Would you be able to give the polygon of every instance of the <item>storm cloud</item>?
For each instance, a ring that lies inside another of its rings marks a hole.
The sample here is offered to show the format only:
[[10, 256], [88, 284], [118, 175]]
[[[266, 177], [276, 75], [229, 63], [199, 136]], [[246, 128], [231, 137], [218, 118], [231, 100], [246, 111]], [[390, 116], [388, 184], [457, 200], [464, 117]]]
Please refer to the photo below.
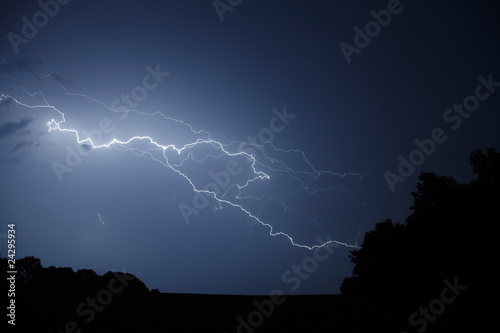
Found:
[[15, 134], [23, 134], [28, 132], [27, 129], [28, 125], [34, 120], [32, 118], [24, 117], [18, 122], [8, 122], [2, 125], [0, 125], [0, 138], [4, 138], [10, 135]]

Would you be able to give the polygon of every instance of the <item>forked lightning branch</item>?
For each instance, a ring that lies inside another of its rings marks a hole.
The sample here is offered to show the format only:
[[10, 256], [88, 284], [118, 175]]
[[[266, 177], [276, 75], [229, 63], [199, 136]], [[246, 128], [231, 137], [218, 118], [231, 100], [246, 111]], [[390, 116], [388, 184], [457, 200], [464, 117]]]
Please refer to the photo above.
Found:
[[[104, 117], [99, 123], [99, 128], [87, 133], [66, 127], [67, 123], [66, 114], [48, 101], [42, 92], [30, 93], [23, 89], [28, 98], [38, 95], [44, 102], [40, 104], [31, 104], [11, 95], [0, 93], [0, 102], [9, 101], [25, 108], [35, 110], [42, 109], [54, 112], [56, 116], [46, 122], [49, 132], [71, 135], [79, 146], [78, 152], [68, 150], [66, 158], [67, 166], [60, 163], [56, 166], [60, 175], [65, 172], [71, 172], [70, 168], [80, 163], [83, 156], [93, 149], [101, 149], [116, 148], [129, 151], [138, 156], [148, 156], [185, 180], [195, 194], [195, 200], [203, 200], [201, 208], [205, 207], [205, 199], [214, 200], [219, 207], [232, 207], [248, 218], [268, 229], [270, 237], [284, 237], [294, 246], [310, 250], [323, 247], [332, 243], [348, 247], [358, 247], [341, 241], [329, 240], [321, 244], [309, 245], [297, 243], [289, 234], [282, 231], [276, 231], [273, 225], [259, 217], [259, 212], [253, 212], [234, 199], [226, 198], [222, 190], [228, 187], [232, 177], [240, 174], [242, 166], [238, 163], [245, 161], [245, 168], [249, 171], [249, 175], [244, 174], [245, 182], [235, 185], [240, 193], [255, 182], [262, 182], [270, 179], [270, 174], [260, 170], [266, 168], [273, 172], [282, 173], [300, 185], [299, 190], [311, 196], [318, 192], [331, 190], [329, 188], [309, 187], [300, 177], [317, 180], [324, 175], [335, 177], [356, 177], [360, 178], [364, 176], [354, 173], [338, 173], [328, 170], [316, 170], [308, 160], [305, 153], [297, 149], [283, 150], [268, 142], [259, 142], [249, 137], [249, 142], [233, 141], [227, 145], [214, 139], [210, 133], [204, 130], [195, 130], [192, 125], [159, 112], [150, 114], [134, 110], [127, 110], [144, 116], [157, 117], [161, 120], [187, 128], [196, 138], [190, 142], [180, 146], [162, 143], [146, 133], [123, 140], [115, 138], [103, 143], [101, 135], [113, 133], [114, 125], [110, 119]], [[224, 157], [230, 159], [223, 170], [208, 172], [214, 181], [202, 187], [197, 186], [188, 174], [181, 169], [183, 163], [188, 159], [200, 163], [212, 155], [214, 150], [217, 151], [217, 157]], [[282, 130], [295, 115], [288, 112], [285, 107], [282, 111], [273, 108], [274, 115], [269, 122], [269, 127], [259, 132], [257, 137], [262, 141], [268, 141], [276, 133]], [[264, 153], [265, 147], [281, 154], [293, 154], [301, 159], [306, 169], [295, 170], [284, 162], [271, 158]], [[65, 88], [61, 86], [65, 94], [88, 99], [109, 111], [123, 113], [123, 109], [117, 110], [99, 101], [82, 94], [68, 92]], [[195, 160], [192, 153], [194, 149], [200, 150], [209, 147], [211, 152], [201, 160]], [[182, 159], [182, 163], [174, 163], [170, 160], [174, 157]], [[138, 148], [137, 142], [147, 148]], [[194, 212], [187, 210], [186, 215]], [[284, 211], [290, 210], [284, 206]], [[244, 145], [248, 149], [241, 149]]]

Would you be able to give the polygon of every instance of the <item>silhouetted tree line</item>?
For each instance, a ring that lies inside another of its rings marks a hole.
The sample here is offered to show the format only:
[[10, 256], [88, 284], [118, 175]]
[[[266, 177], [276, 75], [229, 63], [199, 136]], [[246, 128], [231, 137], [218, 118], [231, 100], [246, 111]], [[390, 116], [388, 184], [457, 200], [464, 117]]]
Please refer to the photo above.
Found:
[[361, 249], [352, 251], [350, 257], [354, 265], [353, 276], [346, 278], [341, 285], [341, 292], [345, 295], [360, 299], [379, 302], [390, 302], [394, 304], [419, 304], [440, 296], [444, 279], [453, 280], [456, 276], [460, 284], [469, 286], [466, 293], [476, 300], [493, 299], [492, 294], [496, 292], [495, 274], [492, 265], [495, 261], [495, 237], [496, 226], [500, 220], [499, 206], [500, 202], [500, 154], [493, 149], [487, 149], [486, 155], [480, 150], [470, 153], [470, 163], [476, 179], [466, 184], [460, 184], [455, 179], [430, 173], [422, 173], [419, 177], [416, 192], [411, 192], [414, 199], [411, 207], [412, 213], [406, 220], [406, 224], [394, 223], [390, 220], [377, 223], [374, 229], [366, 234]]
[[[115, 274], [131, 276], [135, 278], [129, 280], [128, 285], [124, 288], [123, 292], [149, 292], [149, 290], [143, 282], [131, 274], [118, 272], [108, 272], [101, 276], [89, 269], [81, 269], [75, 272], [69, 267], [57, 267], [51, 266], [46, 268], [41, 265], [41, 260], [32, 256], [21, 259], [15, 261], [15, 267], [17, 272], [16, 277], [16, 286], [40, 287], [45, 288], [60, 288], [71, 289], [98, 290], [108, 288], [108, 284]], [[5, 275], [8, 270], [7, 268], [8, 258], [0, 258], [2, 268], [2, 274]], [[4, 285], [6, 278], [2, 276], [1, 280]]]

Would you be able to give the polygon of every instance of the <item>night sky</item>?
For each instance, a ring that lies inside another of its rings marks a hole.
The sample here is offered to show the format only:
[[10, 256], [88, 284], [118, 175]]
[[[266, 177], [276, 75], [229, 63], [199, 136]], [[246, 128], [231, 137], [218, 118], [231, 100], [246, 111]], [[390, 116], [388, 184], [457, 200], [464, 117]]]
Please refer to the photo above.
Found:
[[[351, 274], [349, 250], [361, 245], [364, 233], [386, 218], [402, 223], [409, 213], [419, 172], [433, 172], [467, 182], [473, 179], [468, 153], [489, 147], [500, 149], [500, 82], [499, 13], [497, 1], [254, 1], [250, 0], [190, 1], [118, 1], [44, 0], [3, 2], [0, 14], [0, 234], [5, 237], [8, 222], [16, 222], [16, 257], [35, 256], [46, 266], [94, 269], [99, 275], [110, 270], [132, 272], [149, 287], [165, 292], [241, 294], [268, 294], [276, 287], [290, 294], [315, 294], [338, 293], [342, 279]], [[293, 266], [306, 264], [311, 273], [295, 272]], [[307, 249], [331, 239], [328, 249]], [[5, 238], [0, 238], [2, 258], [7, 254]], [[315, 253], [329, 259], [314, 263]]]

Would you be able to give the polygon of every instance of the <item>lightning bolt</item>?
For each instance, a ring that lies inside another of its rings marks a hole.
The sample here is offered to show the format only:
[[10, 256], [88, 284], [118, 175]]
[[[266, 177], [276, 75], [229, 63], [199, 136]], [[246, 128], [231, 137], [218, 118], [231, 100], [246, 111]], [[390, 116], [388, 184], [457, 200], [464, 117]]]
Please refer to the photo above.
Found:
[[[292, 180], [301, 185], [294, 190], [285, 190], [280, 196], [291, 196], [303, 191], [311, 196], [319, 192], [335, 190], [344, 190], [361, 204], [366, 205], [355, 197], [352, 192], [339, 186], [327, 187], [320, 187], [308, 185], [305, 179], [316, 180], [325, 175], [344, 177], [351, 176], [358, 177], [361, 182], [364, 177], [372, 177], [355, 173], [338, 173], [328, 170], [317, 170], [307, 158], [303, 151], [296, 149], [287, 150], [275, 147], [271, 142], [260, 144], [251, 144], [233, 140], [227, 145], [215, 139], [207, 130], [195, 130], [193, 126], [183, 121], [167, 116], [161, 112], [147, 113], [132, 109], [122, 110], [113, 109], [102, 102], [83, 94], [71, 92], [59, 83], [60, 88], [66, 95], [86, 99], [103, 107], [109, 111], [119, 113], [127, 112], [150, 117], [160, 117], [165, 120], [188, 128], [191, 133], [198, 138], [182, 145], [163, 144], [153, 137], [146, 135], [137, 135], [124, 140], [114, 138], [107, 142], [99, 144], [88, 137], [82, 137], [77, 129], [66, 128], [66, 114], [56, 106], [49, 103], [44, 93], [40, 92], [31, 92], [23, 87], [19, 88], [31, 98], [40, 98], [44, 103], [33, 104], [27, 103], [8, 94], [0, 93], [0, 104], [10, 102], [29, 109], [45, 109], [55, 112], [57, 116], [46, 122], [49, 131], [72, 134], [79, 145], [87, 145], [94, 149], [116, 148], [129, 151], [134, 154], [140, 156], [147, 155], [153, 160], [160, 163], [184, 179], [194, 192], [204, 194], [216, 201], [218, 209], [224, 206], [234, 207], [253, 221], [269, 230], [269, 235], [273, 237], [284, 237], [293, 246], [309, 250], [335, 244], [344, 246], [348, 248], [358, 248], [357, 244], [358, 234], [355, 245], [335, 240], [328, 240], [320, 244], [311, 245], [301, 244], [297, 242], [288, 234], [282, 231], [277, 231], [270, 222], [260, 218], [261, 213], [266, 205], [273, 202], [282, 207], [283, 211], [298, 215], [305, 216], [308, 221], [317, 222], [310, 214], [304, 211], [297, 211], [288, 206], [276, 196], [265, 194], [259, 197], [242, 194], [252, 183], [271, 179], [269, 172], [287, 175]], [[237, 191], [236, 199], [248, 199], [264, 201], [264, 206], [257, 212], [253, 212], [234, 200], [228, 199], [228, 191], [233, 185], [229, 186], [224, 193], [218, 194], [214, 191], [198, 188], [195, 183], [181, 168], [189, 160], [200, 163], [209, 158], [219, 158], [221, 157], [244, 157], [249, 163], [251, 174], [243, 184], [235, 184]], [[270, 150], [279, 154], [299, 156], [308, 169], [297, 170], [289, 166], [282, 160], [270, 156], [265, 150]], [[218, 153], [207, 155], [200, 159], [195, 157], [193, 150], [200, 147], [210, 147]], [[234, 151], [234, 145], [251, 145], [262, 158], [244, 151]], [[134, 147], [134, 143], [147, 143], [148, 149]], [[101, 215], [97, 213], [99, 221], [104, 224]], [[47, 78], [51, 75], [43, 75], [39, 79]], [[270, 170], [265, 172], [260, 170]]]

